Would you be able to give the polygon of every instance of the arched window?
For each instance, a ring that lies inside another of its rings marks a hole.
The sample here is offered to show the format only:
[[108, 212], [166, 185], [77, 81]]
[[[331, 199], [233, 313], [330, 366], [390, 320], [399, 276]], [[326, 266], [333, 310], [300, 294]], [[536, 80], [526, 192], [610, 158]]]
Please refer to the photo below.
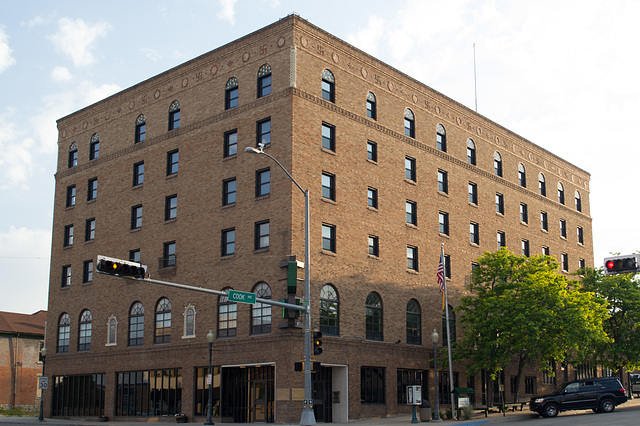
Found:
[[271, 67], [269, 64], [265, 64], [260, 67], [257, 76], [257, 97], [259, 98], [271, 94], [271, 85], [272, 81], [271, 74]]
[[180, 126], [180, 102], [176, 100], [171, 103], [169, 110], [169, 118], [168, 129], [171, 130], [178, 129]]
[[365, 312], [366, 316], [366, 339], [368, 340], [383, 341], [383, 307], [381, 297], [375, 292], [370, 292], [366, 299], [366, 308]]
[[168, 298], [161, 298], [156, 305], [155, 316], [155, 324], [154, 343], [158, 344], [170, 342], [171, 332], [171, 320], [172, 316], [171, 311], [171, 304]]
[[476, 149], [474, 141], [472, 139], [468, 139], [467, 144], [467, 160], [469, 164], [476, 165]]
[[70, 144], [69, 148], [68, 167], [71, 168], [77, 166], [78, 162], [78, 149], [77, 144], [78, 143], [74, 142]]
[[545, 176], [542, 174], [544, 173], [539, 173], [539, 194], [546, 197], [547, 193], [546, 192], [546, 185]]
[[[221, 295], [218, 299], [218, 332], [217, 334], [218, 338], [235, 337], [237, 333], [237, 303], [229, 301], [227, 295]], [[230, 290], [228, 288], [224, 290]]]
[[495, 175], [501, 177], [503, 176], [502, 165], [502, 160], [501, 156], [499, 152], [495, 152], [494, 155], [494, 171]]
[[524, 166], [521, 162], [518, 165], [518, 177], [519, 185], [522, 187], [526, 187], [526, 171]]
[[375, 96], [372, 92], [368, 92], [367, 97], [366, 103], [367, 117], [372, 118], [370, 119], [376, 120], [377, 118], [377, 111], [376, 100]]
[[145, 140], [146, 136], [146, 119], [144, 115], [145, 114], [141, 114], [137, 117], [135, 125], [135, 143], [141, 142]]
[[[448, 305], [447, 307], [449, 312], [449, 325], [451, 340], [450, 338], [451, 343], [456, 341], [456, 320], [455, 313], [452, 306]], [[442, 325], [443, 345], [447, 340], [447, 321], [446, 312], [447, 311], [443, 310], [442, 317]]]
[[319, 315], [320, 331], [325, 334], [335, 336], [339, 336], [339, 302], [337, 292], [334, 286], [330, 284], [327, 284], [322, 287], [320, 294], [319, 309]]
[[195, 306], [190, 302], [185, 308], [185, 310], [183, 314], [184, 318], [183, 338], [192, 338], [196, 337], [195, 331], [196, 313]]
[[225, 110], [227, 110], [238, 106], [239, 90], [239, 86], [237, 77], [231, 77], [227, 82], [225, 88]]
[[89, 160], [93, 160], [98, 158], [99, 156], [99, 150], [100, 144], [99, 135], [96, 133], [94, 133], [91, 138], [90, 141]]
[[132, 304], [129, 313], [129, 333], [128, 346], [139, 346], [143, 344], [144, 328], [144, 308], [141, 302], [137, 301]]
[[[271, 332], [271, 305], [264, 304], [257, 302], [253, 306], [251, 312], [251, 334], [267, 334]], [[263, 282], [261, 282], [254, 287], [253, 291], [258, 298], [271, 299], [271, 291], [269, 285]]]
[[78, 351], [90, 351], [92, 332], [92, 313], [88, 310], [84, 310], [81, 314], [80, 318], [78, 334]]
[[576, 189], [575, 194], [575, 207], [578, 212], [582, 212], [582, 208], [581, 197], [580, 193]]
[[322, 98], [326, 100], [331, 102], [335, 102], [335, 79], [333, 73], [327, 69], [324, 69], [322, 73]]
[[558, 198], [558, 202], [564, 205], [565, 204], [565, 200], [564, 189], [563, 184], [560, 182], [559, 181], [557, 186]]
[[404, 134], [412, 138], [415, 138], [415, 120], [413, 112], [408, 108], [406, 108], [404, 112]]
[[421, 311], [419, 303], [416, 299], [410, 299], [406, 307], [406, 330], [407, 344], [421, 345]]
[[117, 318], [115, 314], [113, 314], [108, 318], [107, 325], [107, 342], [106, 346], [115, 346], [117, 343]]
[[58, 327], [57, 349], [56, 352], [59, 353], [69, 353], [70, 327], [70, 317], [68, 313], [63, 313], [60, 317]]
[[437, 129], [436, 141], [437, 149], [442, 151], [445, 152], [447, 151], [446, 132], [444, 126], [440, 124], [438, 124]]

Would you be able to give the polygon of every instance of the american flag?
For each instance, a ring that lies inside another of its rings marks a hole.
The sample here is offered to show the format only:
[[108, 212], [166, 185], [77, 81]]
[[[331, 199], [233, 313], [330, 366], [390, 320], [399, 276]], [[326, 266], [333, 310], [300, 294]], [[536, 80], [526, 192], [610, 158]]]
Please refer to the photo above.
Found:
[[441, 253], [440, 262], [438, 266], [437, 275], [437, 279], [441, 294], [442, 293], [443, 293], [445, 289], [445, 270], [444, 259], [444, 255], [445, 254]]

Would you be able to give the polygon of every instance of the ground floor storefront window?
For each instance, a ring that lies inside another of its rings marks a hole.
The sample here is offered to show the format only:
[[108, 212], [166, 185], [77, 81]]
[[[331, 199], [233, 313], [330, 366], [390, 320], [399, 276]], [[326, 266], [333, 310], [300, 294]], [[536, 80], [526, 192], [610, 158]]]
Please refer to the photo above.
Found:
[[[209, 369], [205, 367], [196, 368], [195, 380], [196, 378], [195, 395], [194, 399], [195, 405], [194, 415], [199, 416], [205, 416], [207, 415], [209, 396], [209, 386], [207, 383], [207, 376], [209, 373]], [[220, 416], [220, 367], [213, 367], [212, 391], [212, 416]]]
[[53, 376], [52, 409], [52, 416], [97, 416], [104, 415], [105, 391], [105, 374], [94, 374], [90, 375], [79, 375]]
[[134, 371], [117, 373], [116, 406], [116, 416], [164, 416], [182, 413], [182, 369], [164, 369], [162, 370]]

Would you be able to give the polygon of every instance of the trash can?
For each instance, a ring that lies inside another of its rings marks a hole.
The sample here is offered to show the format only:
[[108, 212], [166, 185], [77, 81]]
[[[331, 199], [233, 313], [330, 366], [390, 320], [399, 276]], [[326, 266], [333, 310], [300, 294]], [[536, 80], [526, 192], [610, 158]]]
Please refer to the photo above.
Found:
[[428, 400], [423, 400], [421, 405], [419, 407], [419, 413], [420, 421], [423, 422], [429, 422], [431, 419], [431, 406]]

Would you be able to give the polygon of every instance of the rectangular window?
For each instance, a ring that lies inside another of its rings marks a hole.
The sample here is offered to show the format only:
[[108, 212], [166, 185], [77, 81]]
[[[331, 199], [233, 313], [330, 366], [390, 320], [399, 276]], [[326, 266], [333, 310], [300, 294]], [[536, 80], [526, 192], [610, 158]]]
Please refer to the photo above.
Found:
[[89, 160], [93, 160], [98, 158], [99, 156], [99, 140], [90, 143]]
[[377, 236], [369, 235], [368, 239], [369, 255], [377, 257], [379, 256], [379, 240]]
[[445, 212], [439, 212], [439, 233], [445, 235], [449, 235], [449, 214]]
[[235, 254], [235, 228], [228, 229], [222, 230], [222, 241], [221, 252], [222, 256], [227, 256]]
[[377, 145], [376, 143], [371, 141], [367, 141], [367, 159], [374, 162], [377, 162]]
[[541, 230], [546, 231], [548, 231], [548, 216], [547, 212], [541, 211], [540, 215], [541, 229]]
[[167, 172], [166, 170], [167, 176], [169, 176], [174, 175], [178, 173], [179, 151], [178, 150], [174, 150], [167, 153]]
[[76, 188], [75, 184], [67, 187], [66, 208], [71, 207], [75, 205], [76, 201]]
[[536, 378], [534, 377], [525, 377], [525, 394], [528, 395], [533, 395], [537, 392], [535, 392], [535, 388]]
[[237, 129], [233, 129], [235, 130], [229, 131], [224, 133], [224, 157], [230, 157], [236, 155], [237, 153], [238, 134]]
[[129, 261], [140, 263], [141, 261], [141, 253], [140, 249], [129, 250]]
[[238, 86], [236, 85], [235, 87], [231, 87], [225, 90], [225, 110], [227, 110], [238, 106], [239, 90]]
[[527, 204], [521, 203], [520, 206], [520, 219], [522, 223], [528, 223], [528, 209]]
[[543, 246], [542, 249], [542, 254], [546, 256], [549, 256], [550, 255], [550, 251], [549, 247], [545, 246]]
[[322, 147], [331, 151], [335, 151], [335, 127], [331, 125], [326, 123], [322, 123]]
[[417, 206], [416, 202], [408, 200], [406, 202], [406, 223], [411, 224], [415, 226], [417, 226]]
[[586, 263], [585, 259], [579, 259], [579, 269], [584, 269], [586, 267]]
[[71, 168], [77, 166], [78, 162], [78, 150], [76, 149], [72, 149], [74, 150], [70, 150], [69, 154], [68, 163], [68, 167]]
[[222, 201], [223, 206], [235, 204], [236, 200], [236, 178], [231, 178], [223, 181], [223, 203]]
[[503, 247], [506, 247], [506, 236], [505, 232], [499, 231], [497, 233], [497, 240], [498, 250]]
[[326, 172], [322, 172], [322, 197], [328, 199], [335, 201], [335, 176], [332, 174]]
[[322, 248], [323, 250], [335, 253], [336, 251], [336, 229], [335, 225], [326, 224], [322, 224]]
[[88, 180], [88, 186], [87, 201], [91, 201], [97, 199], [98, 182], [97, 178], [93, 178]]
[[85, 233], [85, 241], [93, 241], [95, 238], [95, 234], [96, 222], [95, 218], [91, 218], [91, 219], [86, 220]]
[[567, 231], [566, 222], [564, 219], [560, 219], [559, 223], [560, 227], [560, 234], [562, 238], [566, 238], [567, 236]]
[[93, 278], [93, 260], [86, 260], [88, 261], [84, 261], [83, 270], [83, 283], [87, 283], [92, 282]]
[[164, 243], [163, 248], [163, 253], [162, 266], [166, 268], [167, 267], [172, 267], [176, 266], [176, 245], [175, 241], [171, 241], [173, 242], [168, 242]]
[[448, 174], [447, 172], [442, 170], [438, 170], [437, 174], [438, 182], [438, 191], [442, 192], [443, 193], [448, 193]]
[[65, 288], [66, 287], [70, 287], [71, 283], [71, 265], [64, 265], [62, 268], [62, 278], [61, 287]]
[[271, 87], [272, 79], [271, 74], [267, 74], [262, 76], [258, 78], [257, 93], [257, 97], [259, 98], [270, 94], [271, 92]]
[[255, 223], [255, 250], [265, 249], [269, 247], [270, 243], [269, 238], [270, 240], [270, 225], [268, 219], [267, 221], [263, 221]]
[[385, 404], [385, 367], [369, 367], [361, 366], [361, 403], [366, 404]]
[[504, 215], [504, 198], [503, 194], [497, 193], [496, 194], [495, 198], [496, 202], [496, 212], [500, 214]]
[[259, 121], [256, 124], [256, 143], [259, 147], [261, 143], [263, 147], [270, 145], [271, 141], [271, 119], [267, 118]]
[[135, 129], [135, 137], [134, 142], [136, 143], [144, 141], [146, 137], [146, 121], [142, 121], [144, 122], [137, 123]]
[[568, 272], [569, 268], [569, 264], [568, 255], [567, 253], [562, 253], [561, 256], [561, 263], [562, 271], [564, 272]]
[[478, 205], [478, 195], [477, 184], [473, 183], [474, 182], [469, 182], [468, 187], [468, 195], [469, 203], [473, 204], [474, 205]]
[[[444, 256], [445, 264], [445, 275], [447, 279], [451, 279], [452, 273], [451, 274], [452, 269], [451, 264], [451, 257], [450, 255], [446, 255]], [[455, 341], [455, 330], [451, 330], [452, 332], [452, 341]]]
[[577, 240], [579, 244], [584, 244], [584, 239], [583, 228], [581, 227], [577, 227]]
[[172, 220], [177, 218], [177, 194], [176, 194], [165, 197], [165, 221]]
[[143, 184], [144, 180], [144, 162], [138, 162], [133, 165], [133, 187]]
[[470, 225], [470, 243], [478, 245], [479, 243], [479, 224], [477, 223], [471, 222]]
[[418, 248], [414, 246], [407, 246], [407, 269], [409, 270], [418, 271]]
[[141, 228], [142, 222], [142, 205], [136, 205], [131, 208], [131, 228], [132, 230]]
[[[397, 372], [397, 405], [407, 405], [407, 387], [411, 385], [419, 385], [422, 387], [423, 391], [429, 389], [428, 384], [429, 372], [425, 370], [399, 369], [398, 367]], [[423, 397], [426, 401], [426, 393]], [[418, 345], [422, 343], [414, 343]]]
[[256, 197], [264, 196], [270, 194], [270, 169], [269, 168], [257, 171], [256, 172]]
[[[178, 107], [173, 109], [169, 112], [169, 116], [168, 129], [169, 131], [177, 129], [180, 127], [180, 120], [181, 112], [180, 114], [179, 104]], [[173, 108], [174, 104], [172, 104]]]
[[64, 231], [64, 247], [68, 247], [73, 245], [74, 231], [74, 227], [72, 223], [71, 225], [69, 225], [65, 226]]
[[405, 179], [415, 182], [416, 180], [416, 160], [412, 158], [408, 157], [405, 157]]
[[367, 191], [368, 203], [368, 207], [370, 207], [376, 209], [378, 208], [378, 190], [375, 188], [369, 187]]
[[522, 240], [521, 246], [522, 248], [522, 255], [528, 257], [530, 256], [530, 252], [529, 241], [527, 240]]

